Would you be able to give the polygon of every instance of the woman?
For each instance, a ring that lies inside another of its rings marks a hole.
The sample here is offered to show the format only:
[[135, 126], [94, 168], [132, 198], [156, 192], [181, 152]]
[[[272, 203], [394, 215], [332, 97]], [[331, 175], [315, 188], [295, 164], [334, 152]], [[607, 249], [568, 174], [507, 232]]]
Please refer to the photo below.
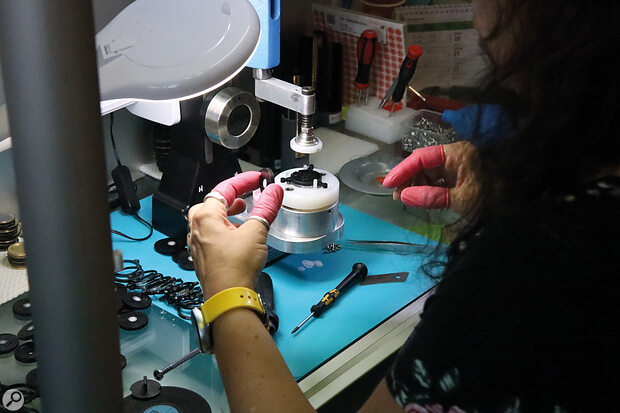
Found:
[[[462, 213], [465, 225], [452, 243], [446, 268], [435, 294], [427, 301], [422, 318], [383, 381], [377, 387], [359, 412], [506, 412], [529, 411], [554, 412], [617, 411], [620, 368], [618, 329], [619, 270], [615, 254], [619, 249], [620, 175], [620, 150], [614, 122], [618, 117], [616, 69], [612, 64], [618, 44], [618, 4], [580, 0], [474, 0], [475, 24], [492, 64], [485, 101], [500, 104], [515, 122], [511, 133], [474, 146], [465, 142], [417, 150], [387, 176], [384, 185], [396, 188], [395, 197], [406, 204], [435, 208], [450, 207]], [[237, 196], [259, 185], [257, 173], [242, 174], [217, 186], [204, 203], [191, 208], [189, 244], [207, 298], [229, 287], [250, 286], [265, 262], [267, 226], [276, 216], [283, 195], [279, 186], [267, 187], [247, 223], [236, 229], [225, 217], [244, 208]], [[233, 412], [312, 412], [259, 318], [250, 310], [235, 308], [214, 320], [215, 352]], [[427, 186], [441, 177], [446, 187]]]

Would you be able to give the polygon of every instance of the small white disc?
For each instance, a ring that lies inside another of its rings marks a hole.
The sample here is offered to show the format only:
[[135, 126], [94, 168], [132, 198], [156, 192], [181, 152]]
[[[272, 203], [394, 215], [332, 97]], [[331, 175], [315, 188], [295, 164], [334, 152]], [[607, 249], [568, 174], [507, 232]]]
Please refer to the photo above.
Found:
[[290, 147], [294, 152], [306, 154], [317, 153], [322, 149], [323, 145], [322, 141], [315, 137], [317, 140], [317, 144], [313, 145], [300, 145], [296, 142], [296, 138], [294, 136], [290, 142]]

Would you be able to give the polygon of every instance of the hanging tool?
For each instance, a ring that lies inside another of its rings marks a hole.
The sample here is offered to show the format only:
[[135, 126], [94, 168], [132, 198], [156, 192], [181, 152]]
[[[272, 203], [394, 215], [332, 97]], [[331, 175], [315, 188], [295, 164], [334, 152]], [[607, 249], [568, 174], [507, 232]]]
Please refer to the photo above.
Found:
[[392, 84], [390, 88], [380, 103], [379, 108], [383, 107], [387, 100], [391, 98], [392, 104], [390, 111], [390, 117], [395, 109], [396, 105], [402, 98], [408, 86], [408, 84], [415, 72], [418, 60], [423, 53], [422, 48], [416, 45], [413, 45], [408, 48], [407, 54], [402, 64], [398, 75]]
[[358, 39], [356, 52], [358, 64], [358, 70], [357, 75], [354, 81], [354, 85], [357, 90], [357, 104], [359, 105], [362, 100], [366, 106], [368, 100], [368, 94], [370, 71], [372, 62], [374, 58], [377, 39], [377, 35], [375, 31], [371, 30], [365, 30]]
[[291, 333], [292, 335], [297, 331], [312, 317], [318, 317], [333, 304], [336, 299], [337, 298], [355, 284], [363, 281], [366, 277], [368, 273], [368, 270], [365, 264], [361, 263], [357, 263], [353, 265], [352, 270], [338, 286], [324, 295], [322, 299], [316, 304], [311, 307], [311, 314], [298, 325]]

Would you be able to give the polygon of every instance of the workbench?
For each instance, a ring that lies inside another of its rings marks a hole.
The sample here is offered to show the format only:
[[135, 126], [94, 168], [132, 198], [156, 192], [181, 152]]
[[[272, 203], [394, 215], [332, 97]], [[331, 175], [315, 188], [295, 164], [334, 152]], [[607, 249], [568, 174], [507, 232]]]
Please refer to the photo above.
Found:
[[[433, 280], [419, 269], [427, 256], [399, 255], [384, 251], [363, 251], [344, 247], [338, 252], [326, 254], [321, 251], [311, 254], [289, 255], [264, 269], [273, 279], [276, 312], [280, 320], [279, 329], [273, 337], [293, 375], [313, 405], [317, 408], [401, 346], [416, 322], [426, 296], [433, 285]], [[188, 321], [178, 318], [176, 310], [155, 299], [147, 313], [150, 322], [146, 328], [136, 331], [121, 331], [121, 351], [129, 361], [123, 373], [125, 394], [129, 393], [128, 386], [146, 374], [150, 376], [154, 369], [164, 367], [197, 346]], [[213, 407], [218, 406], [224, 412], [227, 408], [216, 364], [211, 355], [199, 355], [166, 375], [161, 384], [186, 387], [204, 396]], [[371, 274], [407, 271], [411, 274], [405, 282], [362, 286], [355, 286], [328, 311], [319, 318], [312, 319], [295, 335], [290, 334], [293, 328], [309, 314], [310, 307], [328, 291], [334, 288], [350, 271], [355, 262], [365, 262]], [[345, 239], [381, 239], [433, 244], [433, 241], [345, 206], [340, 207], [345, 220]], [[180, 268], [170, 257], [159, 254], [153, 248], [154, 242], [167, 237], [156, 231], [150, 239], [140, 242], [130, 241], [113, 234], [113, 248], [122, 250], [125, 259], [138, 259], [145, 270], [150, 269], [188, 281], [196, 281], [195, 273]], [[112, 229], [136, 236], [146, 231], [145, 227], [130, 216], [115, 211], [111, 216]], [[140, 216], [150, 221], [151, 197], [141, 200]]]
[[[336, 253], [325, 254], [321, 251], [310, 254], [288, 256], [264, 269], [273, 279], [276, 312], [281, 322], [274, 339], [299, 386], [314, 407], [318, 408], [397, 350], [404, 342], [418, 321], [424, 302], [433, 288], [434, 281], [421, 271], [420, 267], [429, 256], [400, 255], [384, 251], [364, 251], [345, 247]], [[176, 315], [176, 310], [155, 298], [152, 306], [144, 311], [150, 321], [145, 328], [135, 331], [120, 330], [121, 352], [128, 360], [123, 372], [123, 394], [128, 395], [131, 384], [176, 360], [197, 346], [191, 324]], [[425, 211], [409, 209], [387, 196], [374, 196], [358, 192], [341, 184], [340, 194], [341, 212], [345, 218], [344, 239], [394, 240], [433, 245], [437, 242], [409, 230], [421, 231], [430, 228], [426, 235], [436, 238], [437, 233], [428, 222], [433, 221], [440, 226], [442, 219]], [[201, 354], [166, 375], [162, 381], [163, 385], [183, 387], [197, 392], [209, 402], [214, 412], [228, 412], [229, 408], [215, 359], [211, 355]], [[409, 271], [409, 277], [405, 282], [354, 287], [320, 318], [312, 319], [294, 336], [290, 331], [309, 314], [310, 308], [328, 291], [335, 287], [350, 271], [355, 262], [365, 262], [370, 274]], [[154, 242], [167, 237], [155, 230], [153, 236], [142, 242], [130, 241], [116, 235], [112, 236], [114, 248], [122, 251], [125, 259], [138, 259], [144, 269], [154, 269], [164, 274], [188, 281], [196, 281], [195, 273], [181, 269], [170, 257], [155, 253]], [[111, 228], [138, 237], [148, 232], [146, 228], [132, 217], [115, 210], [111, 215]], [[1, 382], [16, 382], [37, 365], [20, 365], [11, 357], [0, 358]], [[11, 304], [15, 299], [0, 306], [0, 331], [18, 330], [29, 321], [12, 319]], [[151, 197], [142, 199], [139, 213], [145, 220], [151, 221]], [[23, 271], [12, 275], [24, 277]], [[325, 167], [318, 159], [317, 167]], [[243, 165], [245, 170], [252, 166]]]

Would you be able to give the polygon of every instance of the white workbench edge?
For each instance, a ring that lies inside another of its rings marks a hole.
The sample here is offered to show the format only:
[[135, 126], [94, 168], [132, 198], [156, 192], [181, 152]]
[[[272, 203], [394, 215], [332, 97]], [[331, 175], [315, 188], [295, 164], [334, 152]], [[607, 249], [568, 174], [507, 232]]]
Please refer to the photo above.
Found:
[[431, 289], [385, 321], [299, 382], [299, 386], [314, 408], [318, 408], [401, 347], [407, 339], [418, 322], [426, 299], [431, 295], [434, 289]]

